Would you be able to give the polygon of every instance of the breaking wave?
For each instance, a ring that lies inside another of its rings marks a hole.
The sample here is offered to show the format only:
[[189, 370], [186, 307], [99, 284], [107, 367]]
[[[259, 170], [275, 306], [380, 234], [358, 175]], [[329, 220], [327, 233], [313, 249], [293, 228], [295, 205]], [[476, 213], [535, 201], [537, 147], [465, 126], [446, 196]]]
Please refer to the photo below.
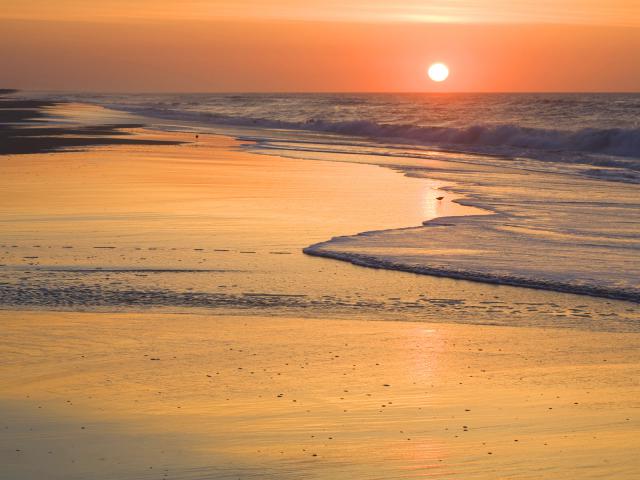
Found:
[[158, 118], [195, 121], [218, 125], [276, 129], [305, 130], [365, 137], [384, 142], [401, 142], [416, 145], [450, 149], [472, 153], [486, 153], [517, 157], [521, 156], [541, 160], [559, 161], [640, 171], [640, 128], [585, 128], [575, 131], [525, 127], [514, 124], [476, 124], [463, 127], [426, 126], [404, 124], [379, 123], [367, 120], [355, 120], [334, 122], [314, 118], [304, 121], [290, 121], [257, 117], [224, 115], [203, 111], [189, 111], [155, 107], [151, 108], [127, 108], [135, 113]]

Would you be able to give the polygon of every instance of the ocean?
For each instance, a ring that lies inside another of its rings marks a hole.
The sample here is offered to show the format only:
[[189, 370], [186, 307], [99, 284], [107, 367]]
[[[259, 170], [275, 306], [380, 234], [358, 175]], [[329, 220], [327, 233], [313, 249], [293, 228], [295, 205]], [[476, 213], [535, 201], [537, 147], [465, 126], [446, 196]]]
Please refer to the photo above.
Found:
[[207, 125], [310, 131], [364, 137], [375, 143], [403, 144], [449, 151], [498, 155], [516, 163], [531, 159], [558, 164], [575, 165], [588, 175], [605, 176], [624, 181], [640, 181], [640, 94], [584, 94], [540, 93], [518, 94], [345, 94], [338, 94], [90, 94], [71, 95], [50, 94], [46, 96], [71, 101], [90, 102], [166, 120], [182, 120]]

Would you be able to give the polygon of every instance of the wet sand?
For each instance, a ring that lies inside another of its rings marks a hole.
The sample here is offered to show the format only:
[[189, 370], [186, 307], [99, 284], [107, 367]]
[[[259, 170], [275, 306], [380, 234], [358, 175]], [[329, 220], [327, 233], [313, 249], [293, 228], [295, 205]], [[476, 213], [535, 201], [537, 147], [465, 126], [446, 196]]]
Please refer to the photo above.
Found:
[[2, 312], [3, 335], [0, 351], [0, 380], [3, 410], [1, 454], [4, 478], [415, 478], [636, 478], [640, 464], [637, 457], [640, 356], [638, 335], [485, 326], [207, 315]]
[[[144, 126], [138, 123], [128, 123], [119, 122], [115, 124], [107, 123], [108, 115], [103, 115], [99, 124], [84, 124], [76, 122], [65, 123], [64, 111], [74, 111], [70, 117], [78, 118], [77, 113], [85, 108], [79, 105], [71, 106], [48, 101], [13, 98], [7, 95], [17, 92], [6, 89], [0, 89], [0, 155], [17, 155], [51, 152], [74, 148], [79, 149], [99, 145], [174, 145], [178, 143], [174, 140], [155, 140], [132, 136], [126, 129]], [[89, 107], [93, 111], [105, 110], [98, 107]]]

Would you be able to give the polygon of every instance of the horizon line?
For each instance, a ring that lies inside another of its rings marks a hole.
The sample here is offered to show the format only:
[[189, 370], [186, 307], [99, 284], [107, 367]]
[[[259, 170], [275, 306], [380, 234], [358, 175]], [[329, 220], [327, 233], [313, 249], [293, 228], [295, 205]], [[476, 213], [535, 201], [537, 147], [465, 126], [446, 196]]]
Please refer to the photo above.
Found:
[[342, 90], [329, 90], [325, 91], [309, 90], [276, 90], [254, 91], [214, 90], [210, 91], [150, 90], [138, 90], [134, 91], [118, 90], [114, 91], [102, 90], [74, 90], [44, 89], [27, 89], [11, 87], [0, 87], [0, 90], [13, 90], [15, 94], [19, 92], [32, 93], [65, 93], [122, 95], [135, 94], [141, 95], [148, 94], [193, 94], [250, 95], [269, 94], [273, 95], [296, 94], [408, 94], [640, 94], [640, 90], [603, 90], [599, 91], [591, 90], [550, 90], [546, 91], [526, 90], [515, 90], [493, 91], [488, 90], [470, 91], [390, 91]]

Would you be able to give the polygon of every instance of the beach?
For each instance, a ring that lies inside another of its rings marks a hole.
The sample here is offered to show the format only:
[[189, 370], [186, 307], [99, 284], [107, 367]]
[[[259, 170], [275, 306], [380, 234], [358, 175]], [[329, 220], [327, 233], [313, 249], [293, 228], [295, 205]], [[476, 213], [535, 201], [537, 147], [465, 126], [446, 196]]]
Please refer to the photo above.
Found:
[[[512, 180], [522, 173], [491, 164], [452, 163], [445, 158], [403, 160], [401, 169], [389, 157], [304, 149], [242, 137], [185, 128], [153, 129], [134, 116], [92, 105], [55, 103], [39, 106], [53, 142], [41, 141], [32, 153], [4, 152], [0, 190], [0, 297], [3, 332], [0, 353], [0, 402], [4, 411], [0, 454], [6, 479], [67, 478], [413, 478], [634, 478], [640, 467], [633, 453], [638, 440], [639, 304], [614, 298], [416, 274], [397, 268], [370, 268], [302, 253], [312, 245], [348, 242], [346, 251], [384, 259], [392, 248], [395, 263], [424, 261], [424, 251], [450, 259], [471, 255], [489, 243], [462, 246], [463, 236], [495, 222], [495, 207], [506, 202], [495, 194], [493, 206], [478, 200], [480, 192], [460, 183], [471, 178], [485, 196], [495, 184], [478, 184], [478, 177]], [[464, 233], [440, 236], [436, 246], [405, 240], [438, 220]], [[508, 193], [517, 218], [523, 218], [529, 192], [514, 186]], [[616, 208], [627, 208], [635, 187], [618, 188]], [[504, 250], [477, 257], [493, 268]], [[584, 178], [577, 190], [593, 192], [602, 184]], [[620, 236], [620, 264], [627, 262], [628, 240]], [[635, 288], [628, 276], [610, 280], [622, 289]], [[548, 172], [528, 173], [528, 181], [550, 178]], [[526, 266], [530, 275], [539, 275], [540, 262]], [[530, 216], [535, 220], [548, 212], [540, 207]], [[501, 245], [523, 250], [508, 237]]]
[[2, 443], [4, 478], [256, 478], [589, 478], [634, 478], [640, 466], [634, 452], [637, 444], [638, 352], [639, 335], [581, 332], [566, 330], [352, 320], [212, 315], [208, 314], [2, 312], [3, 333], [1, 370], [4, 413]]

